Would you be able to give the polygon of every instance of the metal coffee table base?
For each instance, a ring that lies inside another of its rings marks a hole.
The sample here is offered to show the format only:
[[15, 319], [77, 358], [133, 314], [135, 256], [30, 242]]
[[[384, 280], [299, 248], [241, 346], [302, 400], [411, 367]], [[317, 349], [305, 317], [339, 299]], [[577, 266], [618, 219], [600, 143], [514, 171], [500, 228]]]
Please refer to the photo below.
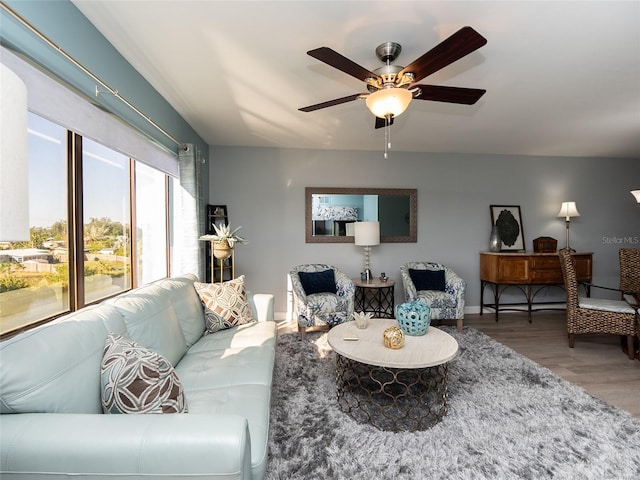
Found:
[[448, 367], [446, 363], [432, 367], [413, 369], [396, 369], [365, 364], [350, 359], [338, 354], [336, 364], [336, 381], [337, 399], [340, 410], [346, 413], [359, 423], [368, 423], [381, 430], [400, 431], [412, 431], [429, 429], [436, 424], [447, 414], [447, 387]]

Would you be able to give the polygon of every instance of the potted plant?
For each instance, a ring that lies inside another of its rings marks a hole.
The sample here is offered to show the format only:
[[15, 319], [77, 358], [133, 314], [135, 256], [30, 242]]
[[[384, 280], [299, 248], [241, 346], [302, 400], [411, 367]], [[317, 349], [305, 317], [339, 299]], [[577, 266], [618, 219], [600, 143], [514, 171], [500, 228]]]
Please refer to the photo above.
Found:
[[212, 242], [213, 252], [214, 257], [220, 259], [225, 259], [231, 256], [232, 251], [236, 243], [245, 244], [249, 242], [246, 239], [238, 235], [237, 233], [241, 226], [234, 229], [229, 225], [214, 225], [215, 234], [202, 236], [199, 240], [208, 240]]

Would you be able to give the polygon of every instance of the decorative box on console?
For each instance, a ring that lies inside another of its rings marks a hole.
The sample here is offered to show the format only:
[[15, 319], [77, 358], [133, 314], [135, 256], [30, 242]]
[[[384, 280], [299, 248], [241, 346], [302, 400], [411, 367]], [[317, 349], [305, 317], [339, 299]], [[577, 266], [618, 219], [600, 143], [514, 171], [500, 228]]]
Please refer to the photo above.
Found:
[[552, 253], [557, 251], [557, 240], [551, 237], [539, 237], [533, 240], [534, 253]]

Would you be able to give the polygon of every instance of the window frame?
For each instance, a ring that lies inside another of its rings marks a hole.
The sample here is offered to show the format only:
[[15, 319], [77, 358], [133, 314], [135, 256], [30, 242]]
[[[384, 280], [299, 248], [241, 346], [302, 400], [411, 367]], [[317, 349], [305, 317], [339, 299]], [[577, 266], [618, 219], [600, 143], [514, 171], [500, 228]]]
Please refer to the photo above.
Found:
[[[130, 287], [90, 302], [85, 301], [84, 245], [83, 144], [84, 137], [79, 133], [67, 128], [66, 163], [67, 167], [66, 178], [67, 194], [66, 198], [68, 258], [68, 308], [61, 312], [0, 332], [0, 341], [47, 323], [90, 305], [98, 304], [110, 298], [139, 287], [138, 253], [135, 247], [137, 238], [136, 229], [136, 161], [149, 168], [153, 168], [164, 176], [165, 199], [163, 208], [166, 225], [165, 246], [163, 257], [152, 261], [165, 261], [166, 279], [171, 275], [171, 214], [172, 210], [171, 175], [154, 167], [148, 162], [141, 161], [127, 155], [128, 160], [129, 188], [128, 186], [129, 204], [128, 218], [130, 234], [127, 240], [130, 256], [129, 283]], [[30, 112], [51, 122], [58, 123], [35, 112]], [[101, 144], [106, 147], [115, 150], [112, 146]]]

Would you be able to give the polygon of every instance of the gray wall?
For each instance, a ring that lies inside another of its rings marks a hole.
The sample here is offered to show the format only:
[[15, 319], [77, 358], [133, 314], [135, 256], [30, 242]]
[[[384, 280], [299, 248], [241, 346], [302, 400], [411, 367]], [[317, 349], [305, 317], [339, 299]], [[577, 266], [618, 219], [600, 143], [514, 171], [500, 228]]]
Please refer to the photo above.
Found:
[[396, 282], [396, 302], [403, 301], [399, 267], [405, 261], [426, 260], [448, 264], [468, 282], [466, 298], [468, 311], [476, 311], [480, 303], [479, 252], [487, 250], [491, 224], [489, 204], [520, 205], [522, 213], [524, 238], [527, 250], [532, 251], [532, 240], [540, 235], [557, 238], [559, 249], [565, 245], [565, 220], [556, 217], [562, 201], [576, 201], [581, 216], [571, 221], [571, 246], [580, 251], [594, 251], [594, 283], [616, 287], [619, 281], [617, 250], [623, 246], [640, 246], [640, 207], [629, 192], [640, 187], [640, 160], [435, 154], [391, 152], [389, 160], [383, 160], [381, 152], [312, 150], [210, 146], [210, 203], [227, 205], [231, 225], [243, 227], [241, 231], [251, 242], [236, 248], [236, 274], [245, 274], [250, 291], [275, 293], [277, 313], [287, 309], [287, 274], [291, 266], [302, 263], [325, 262], [335, 265], [351, 276], [357, 276], [363, 267], [363, 250], [351, 244], [306, 244], [304, 232], [304, 187], [325, 187], [418, 188], [418, 243], [384, 244], [372, 248], [371, 265], [375, 276], [383, 271]]

